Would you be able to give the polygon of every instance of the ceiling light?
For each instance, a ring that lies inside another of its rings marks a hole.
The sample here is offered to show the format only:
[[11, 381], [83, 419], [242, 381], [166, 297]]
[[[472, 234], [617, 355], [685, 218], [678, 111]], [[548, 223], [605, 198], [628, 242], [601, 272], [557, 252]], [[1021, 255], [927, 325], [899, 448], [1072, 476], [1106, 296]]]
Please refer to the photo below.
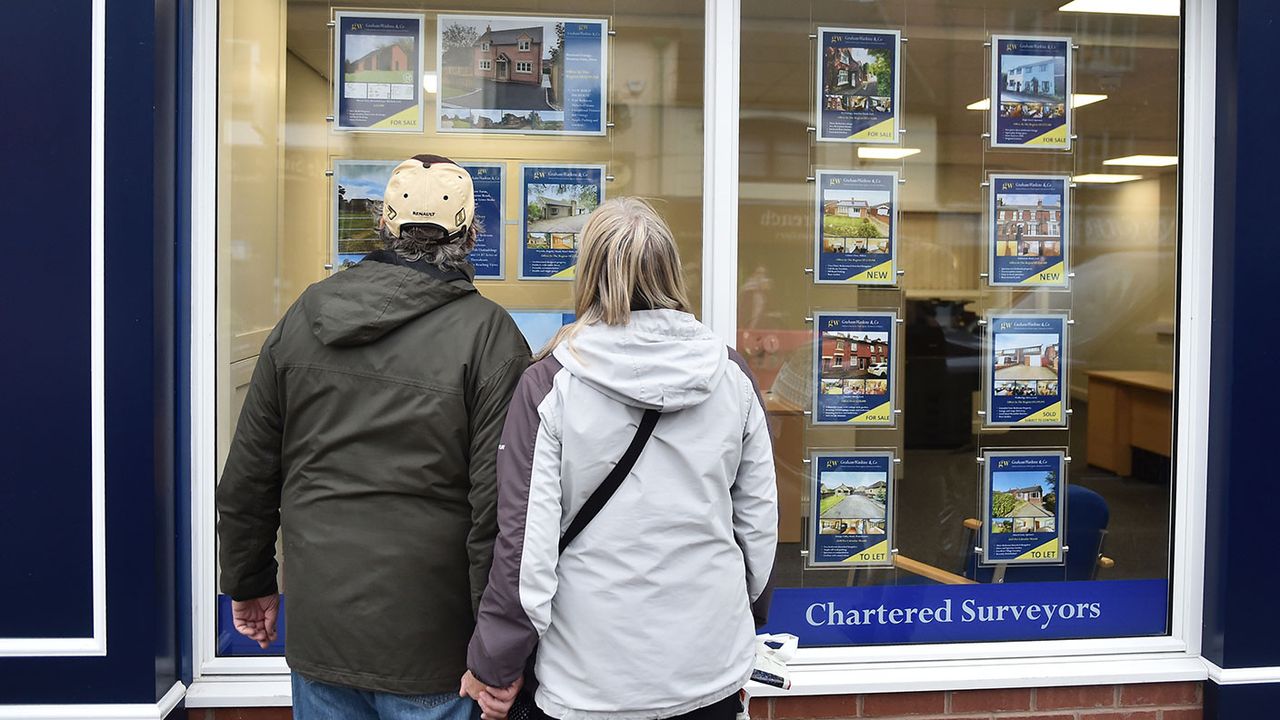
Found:
[[[1103, 94], [1089, 94], [1080, 93], [1072, 95], [1072, 107], [1077, 108], [1092, 104], [1106, 99], [1110, 96]], [[965, 107], [969, 110], [985, 111], [990, 109], [990, 98], [983, 98], [983, 99], [970, 104]]]
[[858, 150], [858, 157], [864, 159], [875, 159], [896, 160], [920, 153], [922, 149], [916, 148], [886, 148], [860, 147]]
[[1111, 174], [1092, 173], [1073, 176], [1072, 181], [1076, 183], [1099, 184], [1112, 184], [1128, 182], [1142, 179], [1143, 176], [1131, 174]]
[[1132, 166], [1155, 167], [1166, 167], [1178, 164], [1178, 157], [1165, 155], [1132, 155], [1130, 156], [1122, 157], [1105, 160], [1102, 164], [1110, 166]]
[[1069, 12], [1123, 14], [1168, 16], [1177, 17], [1179, 13], [1179, 0], [1072, 0], [1060, 7], [1058, 11]]

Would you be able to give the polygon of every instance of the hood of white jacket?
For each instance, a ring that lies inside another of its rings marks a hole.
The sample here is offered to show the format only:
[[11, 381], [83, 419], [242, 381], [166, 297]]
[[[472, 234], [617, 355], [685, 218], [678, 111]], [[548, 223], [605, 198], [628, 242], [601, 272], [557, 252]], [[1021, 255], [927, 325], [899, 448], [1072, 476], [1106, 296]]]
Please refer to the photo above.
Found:
[[627, 405], [667, 412], [694, 406], [706, 400], [727, 368], [727, 349], [723, 342], [692, 315], [674, 310], [632, 311], [630, 323], [613, 327], [602, 323], [583, 326], [570, 341], [560, 344], [554, 351], [554, 356], [568, 372], [590, 386]]

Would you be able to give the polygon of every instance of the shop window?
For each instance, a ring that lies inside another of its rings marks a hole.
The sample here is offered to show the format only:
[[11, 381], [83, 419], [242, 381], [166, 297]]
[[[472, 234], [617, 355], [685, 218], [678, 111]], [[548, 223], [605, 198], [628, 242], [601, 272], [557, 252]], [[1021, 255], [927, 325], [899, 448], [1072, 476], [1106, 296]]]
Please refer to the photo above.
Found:
[[[680, 245], [693, 306], [701, 307], [704, 20], [701, 6], [685, 3], [543, 2], [514, 16], [506, 6], [418, 3], [408, 10], [362, 1], [337, 4], [284, 0], [222, 0], [218, 26], [216, 473], [221, 472], [259, 349], [281, 315], [309, 284], [324, 280], [377, 247], [376, 224], [386, 178], [395, 163], [419, 153], [441, 154], [465, 165], [475, 180], [479, 211], [487, 222], [473, 259], [479, 291], [509, 309], [536, 352], [563, 323], [573, 320], [570, 293], [579, 232], [595, 206], [612, 196], [637, 195], [650, 199], [669, 222]], [[231, 628], [227, 597], [196, 604], [205, 619], [195, 627], [216, 627], [216, 636], [196, 638], [201, 660], [264, 653]], [[513, 52], [539, 52], [541, 73], [529, 59], [511, 64]], [[289, 558], [283, 557], [281, 576], [287, 611]], [[211, 535], [213, 509], [197, 522]], [[282, 654], [283, 640], [265, 654]], [[284, 671], [283, 664], [252, 666]]]
[[[1175, 342], [1179, 196], [1177, 167], [1116, 167], [1108, 160], [1138, 154], [1179, 154], [1179, 18], [1060, 12], [1060, 2], [914, 0], [876, 3], [743, 1], [742, 18], [738, 344], [763, 388], [775, 431], [781, 522], [771, 630], [797, 633], [803, 647], [1165, 635], [1169, 630], [1173, 491]], [[851, 363], [822, 362], [823, 345], [833, 339], [851, 343]], [[1028, 608], [1038, 602], [1061, 605], [1052, 617]]]

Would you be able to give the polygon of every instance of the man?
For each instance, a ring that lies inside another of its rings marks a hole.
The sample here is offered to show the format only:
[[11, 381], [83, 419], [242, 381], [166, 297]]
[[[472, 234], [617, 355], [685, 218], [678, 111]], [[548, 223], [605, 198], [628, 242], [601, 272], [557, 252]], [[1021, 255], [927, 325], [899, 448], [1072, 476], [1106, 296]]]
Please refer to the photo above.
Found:
[[527, 344], [508, 313], [477, 293], [467, 258], [477, 234], [471, 177], [442, 156], [420, 155], [397, 165], [387, 186], [379, 227], [386, 249], [373, 252], [356, 265], [308, 288], [278, 323], [261, 350], [217, 493], [222, 590], [232, 597], [235, 628], [265, 648], [275, 639], [279, 602], [275, 545], [279, 527], [288, 561], [288, 662], [292, 670], [295, 718], [424, 718], [458, 720], [472, 716], [476, 705], [458, 695], [458, 678], [466, 672], [465, 653], [489, 570], [496, 531], [495, 460], [508, 402], [531, 357]]

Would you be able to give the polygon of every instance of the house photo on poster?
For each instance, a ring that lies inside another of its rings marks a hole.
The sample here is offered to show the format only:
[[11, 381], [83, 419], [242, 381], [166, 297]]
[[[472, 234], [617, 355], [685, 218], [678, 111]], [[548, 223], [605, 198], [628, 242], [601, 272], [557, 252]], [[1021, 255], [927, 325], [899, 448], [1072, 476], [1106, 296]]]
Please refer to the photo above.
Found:
[[814, 567], [892, 567], [893, 528], [894, 464], [892, 451], [815, 451], [809, 456], [813, 482], [809, 492], [815, 507], [811, 508], [809, 566]]
[[816, 109], [817, 141], [890, 144], [899, 143], [899, 68], [900, 32], [891, 30], [857, 29], [820, 27], [818, 31]]
[[527, 16], [439, 15], [437, 27], [437, 65], [440, 79], [437, 127], [442, 132], [601, 135], [607, 130], [607, 20]]
[[846, 312], [818, 312], [814, 317], [814, 382], [812, 422], [819, 425], [828, 424], [871, 426], [894, 426], [896, 419], [894, 395], [896, 390], [896, 312]]
[[993, 426], [1039, 427], [1067, 427], [1067, 396], [1066, 369], [1068, 361], [1066, 335], [1068, 319], [1065, 313], [1037, 314], [1006, 314], [994, 312], [987, 316], [986, 385], [986, 425]]
[[1071, 110], [1069, 100], [1072, 86], [1071, 39], [1067, 37], [1030, 37], [997, 35], [992, 37], [991, 146], [1007, 148], [1069, 149], [1071, 145]]
[[572, 280], [575, 274], [579, 238], [590, 216], [604, 199], [605, 168], [601, 165], [522, 165], [522, 227], [520, 247], [520, 280]]
[[896, 230], [898, 173], [889, 172], [817, 170], [814, 176], [818, 190], [816, 194], [815, 245], [816, 263], [815, 282], [869, 285], [896, 285]]
[[987, 450], [983, 451], [983, 513], [982, 518], [983, 538], [981, 560], [983, 564], [1062, 564], [1064, 560], [1062, 540], [1065, 534], [1064, 521], [1064, 505], [1066, 496], [1065, 451], [1060, 449], [1020, 449], [1015, 451]]
[[989, 176], [990, 198], [989, 262], [988, 283], [992, 286], [1024, 286], [1066, 288], [1068, 284], [1069, 206], [1067, 195], [1070, 180], [1068, 176], [994, 174]]
[[[393, 170], [402, 161], [392, 160], [335, 160], [333, 173], [333, 266], [337, 271], [358, 263], [366, 254], [382, 247], [378, 225], [381, 215], [385, 188]], [[480, 228], [475, 247], [469, 257], [476, 270], [476, 279], [501, 279], [503, 275], [503, 218], [502, 207], [504, 167], [500, 165], [460, 163], [471, 174], [475, 191], [477, 222]]]
[[420, 14], [371, 12], [355, 13], [335, 12], [334, 93], [334, 129], [342, 131], [420, 132], [424, 129], [421, 79], [423, 63], [423, 36], [424, 16]]

